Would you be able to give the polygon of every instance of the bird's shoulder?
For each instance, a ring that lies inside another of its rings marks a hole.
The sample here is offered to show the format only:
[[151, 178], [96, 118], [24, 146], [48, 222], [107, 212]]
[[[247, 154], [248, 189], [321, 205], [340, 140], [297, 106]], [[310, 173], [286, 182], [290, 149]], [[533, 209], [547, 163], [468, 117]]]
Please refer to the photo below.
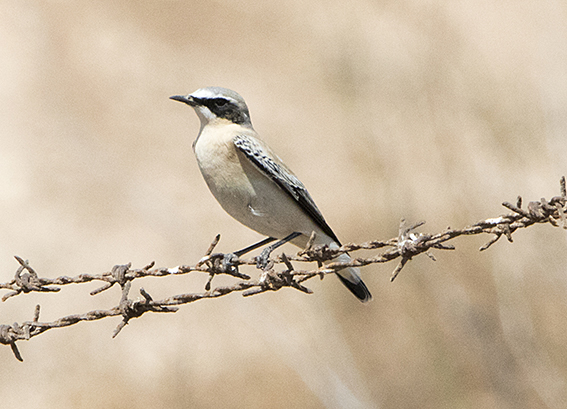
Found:
[[240, 134], [233, 137], [233, 142], [236, 148], [240, 151], [250, 160], [265, 173], [266, 173], [272, 178], [276, 178], [287, 184], [295, 189], [307, 191], [305, 187], [301, 181], [297, 177], [271, 149], [264, 141], [251, 135]]

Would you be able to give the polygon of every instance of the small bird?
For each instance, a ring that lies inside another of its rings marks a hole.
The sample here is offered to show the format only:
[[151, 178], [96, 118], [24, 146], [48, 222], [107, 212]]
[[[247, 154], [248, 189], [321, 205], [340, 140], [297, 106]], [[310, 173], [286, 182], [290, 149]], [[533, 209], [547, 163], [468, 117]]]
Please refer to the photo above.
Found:
[[[172, 96], [171, 99], [185, 103], [194, 109], [200, 120], [200, 131], [192, 146], [201, 172], [211, 192], [226, 212], [238, 221], [268, 238], [235, 254], [240, 255], [255, 248], [279, 239], [264, 255], [288, 241], [303, 249], [311, 236], [315, 232], [315, 245], [329, 245], [330, 249], [340, 247], [340, 241], [326, 222], [323, 216], [303, 184], [258, 135], [252, 125], [248, 108], [243, 98], [234, 91], [219, 87], [206, 87], [185, 96]], [[372, 296], [360, 277], [359, 268], [349, 267], [336, 272], [342, 283], [362, 302], [370, 301]], [[351, 258], [346, 254], [342, 254], [332, 261], [350, 262]]]

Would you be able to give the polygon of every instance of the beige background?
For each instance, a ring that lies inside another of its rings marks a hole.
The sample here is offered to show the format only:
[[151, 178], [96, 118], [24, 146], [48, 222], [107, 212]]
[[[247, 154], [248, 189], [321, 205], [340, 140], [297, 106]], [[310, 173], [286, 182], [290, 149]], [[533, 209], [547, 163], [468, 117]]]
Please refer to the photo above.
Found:
[[[433, 233], [504, 213], [500, 203], [522, 195], [526, 202], [558, 194], [560, 176], [567, 174], [567, 6], [561, 1], [272, 1], [16, 1], [0, 2], [0, 282], [10, 281], [17, 266], [13, 254], [27, 258], [44, 277], [106, 272], [115, 264], [130, 262], [141, 268], [153, 259], [160, 267], [197, 262], [216, 233], [222, 233], [221, 251], [237, 250], [260, 237], [228, 217], [207, 191], [190, 149], [199, 127], [195, 113], [167, 97], [212, 85], [233, 88], [247, 100], [255, 127], [307, 185], [329, 223], [345, 243], [395, 237], [401, 217], [428, 222], [422, 230]], [[393, 285], [388, 282], [394, 263], [365, 268], [363, 274], [375, 300], [362, 306], [333, 278], [310, 282], [313, 296], [287, 290], [245, 299], [236, 294], [183, 307], [176, 315], [147, 315], [133, 322], [113, 341], [110, 336], [119, 318], [54, 330], [19, 345], [26, 362], [17, 363], [8, 347], [0, 348], [0, 395], [3, 407], [82, 408], [154, 407], [324, 408], [563, 408], [567, 399], [567, 295], [565, 231], [545, 225], [516, 233], [513, 245], [502, 240], [485, 253], [476, 251], [489, 237], [457, 239], [455, 252], [436, 252], [436, 264], [423, 256], [410, 263]], [[120, 298], [118, 288], [93, 298], [87, 294], [99, 284], [65, 287], [60, 293], [23, 295], [0, 304], [0, 324], [31, 319], [35, 303], [42, 304], [42, 320], [114, 306]], [[156, 298], [202, 289], [206, 276], [136, 280]]]

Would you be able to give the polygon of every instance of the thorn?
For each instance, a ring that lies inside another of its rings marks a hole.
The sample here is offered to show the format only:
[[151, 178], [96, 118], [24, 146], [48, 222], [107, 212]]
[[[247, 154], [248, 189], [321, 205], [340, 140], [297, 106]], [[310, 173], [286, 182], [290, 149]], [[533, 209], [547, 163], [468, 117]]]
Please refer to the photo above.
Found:
[[316, 238], [316, 232], [314, 231], [312, 231], [311, 235], [305, 247], [304, 251], [306, 251], [310, 250], [313, 246], [314, 242]]
[[480, 247], [479, 251], [483, 251], [488, 249], [491, 246], [497, 241], [499, 240], [502, 235], [503, 234], [493, 233], [496, 235], [491, 240], [482, 246]]
[[428, 251], [424, 253], [433, 261], [437, 261], [433, 254], [430, 252]]
[[23, 359], [17, 347], [15, 342], [11, 342], [13, 343], [10, 343], [11, 348], [13, 353], [17, 360], [18, 360], [21, 362], [23, 362]]
[[125, 318], [124, 320], [120, 322], [114, 331], [113, 330], [112, 338], [115, 338], [128, 323]]
[[285, 264], [287, 268], [290, 272], [294, 270], [294, 268], [291, 262], [288, 258], [286, 254], [284, 253], [282, 253], [281, 256], [282, 260]]
[[209, 247], [205, 253], [205, 257], [206, 256], [210, 255], [219, 242], [221, 237], [221, 235], [219, 234], [217, 234], [211, 243]]
[[402, 258], [402, 259], [394, 270], [390, 279], [391, 282], [393, 282], [401, 271], [409, 259], [407, 258]]
[[139, 291], [140, 291], [140, 294], [144, 297], [147, 302], [149, 302], [153, 301], [153, 298], [148, 294], [142, 286]]
[[516, 213], [528, 218], [529, 218], [533, 217], [526, 211], [518, 207], [513, 205], [508, 202], [503, 202], [502, 205], [503, 206]]
[[41, 305], [37, 304], [34, 311], [33, 322], [38, 322], [40, 313], [40, 306]]
[[205, 286], [205, 290], [208, 291], [210, 291], [211, 287], [212, 278], [213, 279], [215, 274], [213, 273], [209, 273], [209, 277], [207, 282]]

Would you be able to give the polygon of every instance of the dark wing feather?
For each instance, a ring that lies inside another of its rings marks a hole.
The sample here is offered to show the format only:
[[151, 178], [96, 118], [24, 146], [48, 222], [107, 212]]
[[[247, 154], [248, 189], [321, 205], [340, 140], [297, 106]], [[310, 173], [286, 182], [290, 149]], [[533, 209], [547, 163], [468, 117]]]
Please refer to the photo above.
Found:
[[274, 160], [273, 156], [278, 159], [274, 154], [266, 150], [260, 143], [260, 142], [251, 136], [239, 135], [233, 139], [235, 146], [239, 150], [264, 174], [271, 179], [285, 192], [299, 204], [302, 209], [323, 231], [327, 235], [340, 245], [340, 242], [330, 227], [326, 222], [323, 216], [303, 184], [280, 160]]

